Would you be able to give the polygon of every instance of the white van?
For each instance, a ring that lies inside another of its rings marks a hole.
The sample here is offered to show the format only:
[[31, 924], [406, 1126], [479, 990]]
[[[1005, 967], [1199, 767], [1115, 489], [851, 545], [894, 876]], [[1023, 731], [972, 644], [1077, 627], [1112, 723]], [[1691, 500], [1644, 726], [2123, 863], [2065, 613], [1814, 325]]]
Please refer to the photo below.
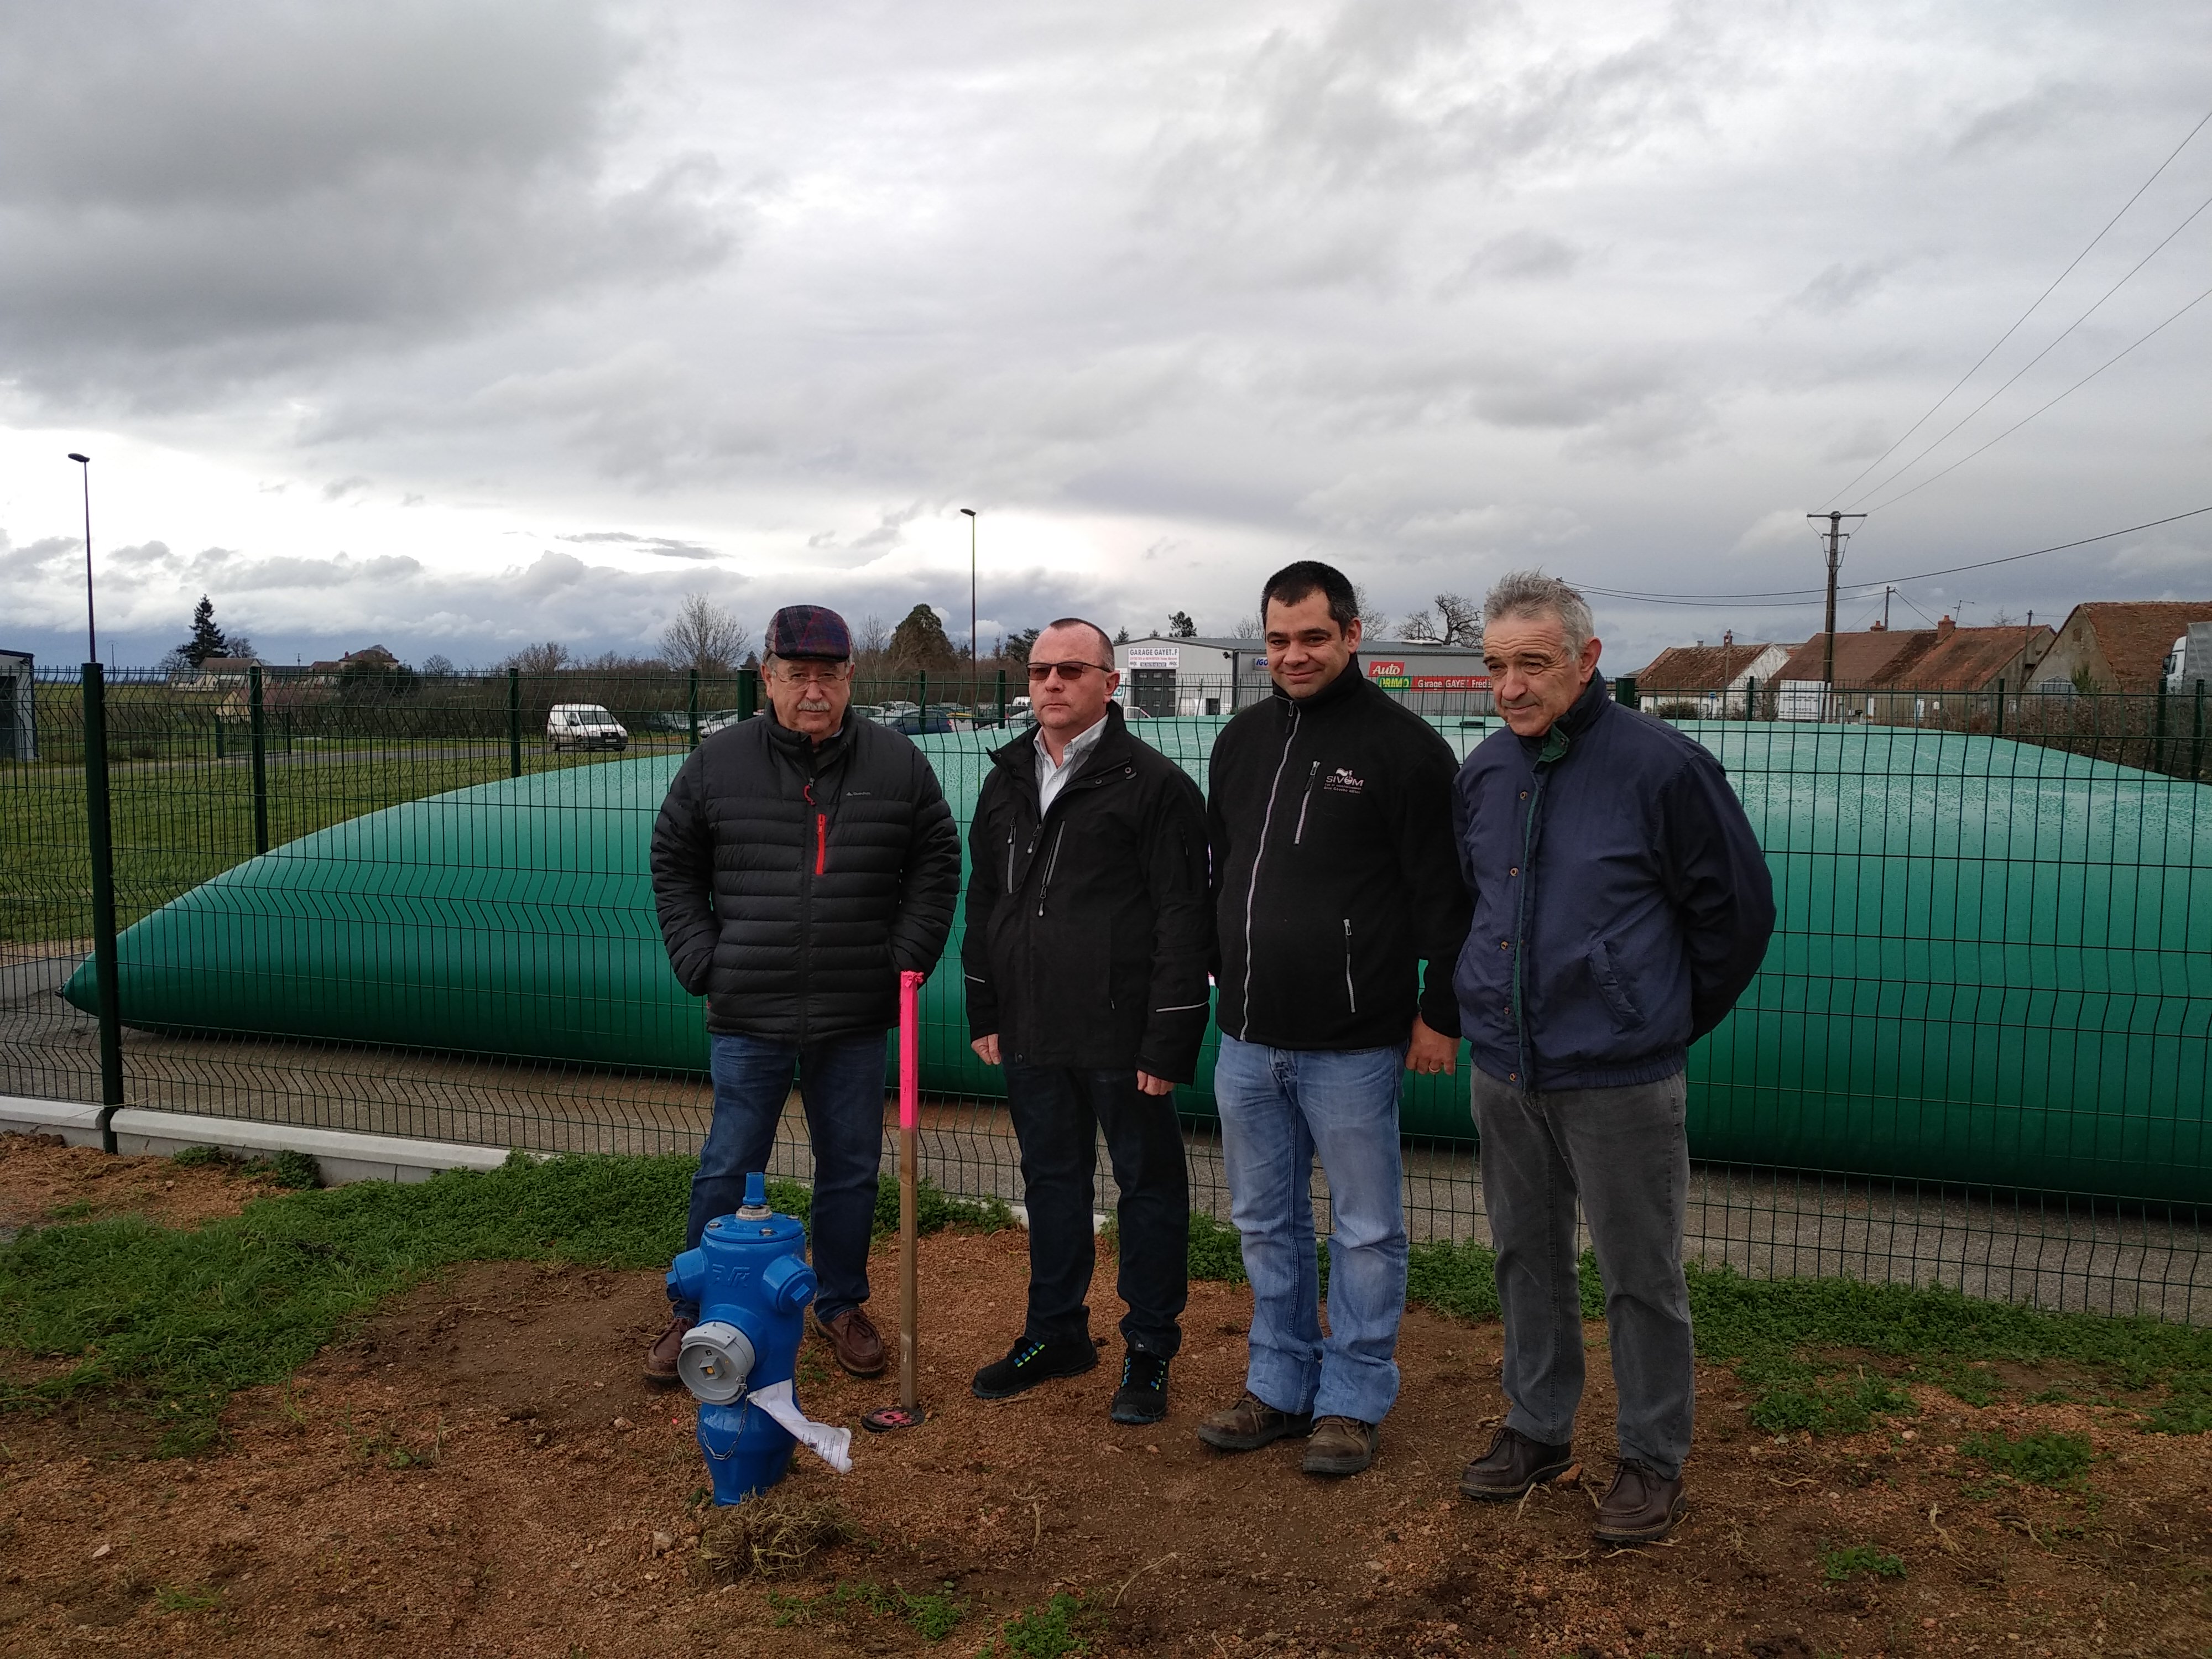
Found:
[[550, 712], [545, 736], [548, 748], [556, 752], [565, 750], [626, 750], [629, 734], [604, 706], [587, 704], [556, 704]]

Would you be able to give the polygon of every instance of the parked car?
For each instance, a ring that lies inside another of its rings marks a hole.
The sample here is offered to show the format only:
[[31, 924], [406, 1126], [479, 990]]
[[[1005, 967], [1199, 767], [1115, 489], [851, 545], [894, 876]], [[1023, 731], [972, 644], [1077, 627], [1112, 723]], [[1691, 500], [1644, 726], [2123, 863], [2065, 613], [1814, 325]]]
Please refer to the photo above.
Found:
[[629, 732], [604, 706], [586, 704], [555, 704], [549, 713], [545, 739], [549, 748], [556, 752], [566, 750], [627, 750]]
[[906, 704], [905, 711], [896, 714], [884, 722], [894, 729], [909, 736], [927, 733], [945, 733], [954, 730], [954, 710], [947, 705], [932, 705], [925, 711]]

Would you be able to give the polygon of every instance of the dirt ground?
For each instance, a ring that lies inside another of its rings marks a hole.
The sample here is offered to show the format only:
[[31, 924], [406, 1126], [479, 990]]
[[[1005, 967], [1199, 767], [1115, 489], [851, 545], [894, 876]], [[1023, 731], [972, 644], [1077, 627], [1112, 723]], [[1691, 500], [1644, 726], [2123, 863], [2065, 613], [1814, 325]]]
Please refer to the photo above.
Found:
[[[1582, 1475], [1513, 1506], [1474, 1506], [1455, 1496], [1456, 1474], [1499, 1413], [1500, 1328], [1410, 1311], [1399, 1352], [1406, 1381], [1375, 1468], [1346, 1482], [1305, 1478], [1294, 1444], [1224, 1458], [1194, 1441], [1195, 1417], [1239, 1391], [1250, 1299], [1243, 1286], [1194, 1285], [1166, 1424], [1127, 1430], [1107, 1421], [1119, 1347], [1091, 1375], [995, 1405], [970, 1398], [967, 1378], [1016, 1333], [1024, 1280], [1021, 1233], [925, 1239], [921, 1247], [927, 1425], [889, 1437], [855, 1434], [854, 1473], [841, 1478], [803, 1453], [779, 1495], [836, 1504], [859, 1531], [785, 1579], [719, 1583], [697, 1553], [705, 1479], [687, 1396], [644, 1388], [637, 1364], [665, 1307], [657, 1276], [499, 1263], [461, 1270], [397, 1302], [284, 1386], [236, 1398], [223, 1450], [194, 1460], [155, 1460], [132, 1419], [98, 1409], [0, 1419], [0, 1652], [563, 1655], [977, 1653], [1010, 1617], [1065, 1593], [1083, 1601], [1073, 1628], [1093, 1654], [1693, 1655], [2206, 1656], [2212, 1643], [2212, 1438], [2144, 1436], [2127, 1407], [2021, 1403], [2055, 1379], [2014, 1370], [2002, 1401], [1982, 1410], [1918, 1384], [1919, 1416], [1853, 1438], [1780, 1441], [1753, 1428], [1730, 1374], [1703, 1367], [1690, 1519], [1665, 1546], [1612, 1552], [1591, 1542], [1592, 1493], [1611, 1473], [1610, 1382], [1599, 1352], [1585, 1408]], [[96, 1176], [81, 1155], [35, 1150], [0, 1158], [0, 1212], [21, 1218], [123, 1196], [179, 1220], [243, 1201], [240, 1177], [129, 1159]], [[2081, 1492], [2006, 1486], [1958, 1449], [1973, 1431], [2036, 1427], [2087, 1434], [2099, 1456]], [[801, 1402], [818, 1419], [853, 1424], [896, 1390], [838, 1374], [817, 1340], [802, 1357]], [[895, 1599], [949, 1590], [962, 1620], [933, 1647]], [[1826, 1576], [1837, 1552], [1863, 1545], [1902, 1572]], [[876, 1316], [895, 1328], [895, 1261], [878, 1259]], [[1110, 1266], [1093, 1297], [1095, 1328], [1111, 1337]]]

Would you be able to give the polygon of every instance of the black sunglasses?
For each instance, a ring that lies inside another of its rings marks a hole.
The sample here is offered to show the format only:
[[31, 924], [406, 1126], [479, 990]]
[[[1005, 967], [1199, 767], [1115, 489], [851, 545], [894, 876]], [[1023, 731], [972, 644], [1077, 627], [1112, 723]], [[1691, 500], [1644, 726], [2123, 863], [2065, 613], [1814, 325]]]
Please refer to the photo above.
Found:
[[1031, 663], [1027, 665], [1028, 678], [1034, 683], [1042, 683], [1056, 673], [1060, 679], [1070, 683], [1079, 682], [1085, 673], [1094, 672], [1103, 674], [1111, 673], [1115, 671], [1098, 665], [1080, 661], [1063, 661], [1046, 663]]

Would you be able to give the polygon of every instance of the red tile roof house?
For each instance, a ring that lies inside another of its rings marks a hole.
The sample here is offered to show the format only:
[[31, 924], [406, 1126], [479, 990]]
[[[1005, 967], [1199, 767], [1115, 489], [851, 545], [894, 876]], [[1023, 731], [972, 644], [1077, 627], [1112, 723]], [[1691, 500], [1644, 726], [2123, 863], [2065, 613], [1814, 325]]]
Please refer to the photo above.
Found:
[[1823, 635], [1816, 635], [1796, 651], [1779, 672], [1778, 717], [1790, 720], [1856, 720], [1984, 731], [1995, 726], [1996, 700], [2001, 686], [2012, 700], [2025, 688], [2056, 638], [2052, 629], [2040, 625], [1960, 629], [1947, 616], [1933, 629], [1870, 631], [1836, 635], [1832, 694], [1823, 694]]
[[2164, 661], [2174, 641], [2194, 623], [2212, 622], [2212, 601], [2150, 601], [2147, 602], [2092, 602], [2077, 605], [2058, 628], [2055, 644], [2041, 659], [2029, 683], [2034, 690], [2121, 692], [2142, 696], [2154, 695], [2161, 678]]
[[[1653, 712], [1687, 718], [1747, 718], [1746, 682], [1755, 681], [1760, 694], [1771, 690], [1771, 682], [1793, 648], [1790, 645], [1769, 642], [1735, 642], [1731, 637], [1718, 646], [1669, 647], [1635, 675], [1639, 703]], [[1771, 713], [1771, 696], [1759, 695], [1764, 713]]]

